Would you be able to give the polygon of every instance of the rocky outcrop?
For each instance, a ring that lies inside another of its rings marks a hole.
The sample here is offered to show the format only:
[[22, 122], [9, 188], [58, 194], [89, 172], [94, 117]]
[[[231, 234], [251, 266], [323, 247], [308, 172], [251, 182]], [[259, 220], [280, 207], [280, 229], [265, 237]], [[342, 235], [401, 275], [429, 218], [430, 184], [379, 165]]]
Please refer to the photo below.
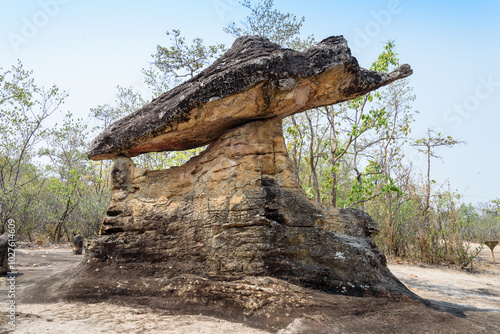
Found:
[[112, 172], [113, 192], [111, 203], [102, 225], [100, 237], [92, 241], [88, 248], [90, 255], [89, 266], [100, 266], [103, 260], [107, 264], [99, 270], [104, 274], [133, 272], [151, 276], [169, 278], [188, 273], [216, 280], [234, 280], [249, 276], [270, 276], [331, 292], [364, 295], [390, 292], [402, 293], [406, 290], [388, 271], [383, 254], [376, 246], [371, 236], [377, 227], [370, 217], [361, 211], [351, 209], [330, 211], [320, 209], [305, 195], [299, 186], [287, 153], [282, 133], [281, 118], [275, 118], [251, 122], [229, 131], [206, 149], [206, 151], [183, 166], [160, 171], [149, 171], [135, 167], [129, 157], [117, 156]]
[[406, 64], [389, 74], [370, 71], [360, 68], [356, 59], [351, 56], [346, 40], [341, 36], [327, 38], [304, 52], [299, 52], [282, 48], [264, 38], [255, 36], [245, 36], [237, 39], [231, 49], [213, 64], [198, 75], [166, 93], [143, 108], [111, 125], [93, 141], [88, 152], [89, 158], [95, 160], [116, 158], [120, 153], [129, 157], [148, 152], [184, 150], [202, 146], [210, 143], [232, 128], [253, 120], [276, 117], [284, 117], [316, 107], [338, 103], [358, 97], [387, 84], [410, 75], [413, 70]]
[[[378, 225], [366, 213], [353, 209], [324, 210], [308, 198], [299, 185], [287, 153], [282, 131], [282, 118], [307, 109], [349, 100], [412, 73], [407, 64], [390, 74], [367, 71], [359, 67], [342, 37], [330, 37], [303, 53], [281, 48], [261, 37], [247, 36], [237, 39], [232, 49], [198, 76], [165, 94], [147, 106], [113, 124], [94, 140], [87, 155], [94, 160], [115, 158], [112, 170], [112, 197], [98, 237], [86, 244], [86, 261], [70, 282], [62, 282], [60, 289], [68, 299], [132, 298], [136, 301], [156, 300], [163, 308], [209, 314], [245, 321], [251, 318], [262, 327], [282, 326], [314, 309], [335, 307], [331, 293], [355, 296], [387, 296], [391, 298], [418, 299], [389, 272], [384, 256], [373, 240]], [[156, 171], [137, 168], [130, 157], [144, 152], [187, 149], [209, 144], [205, 151], [182, 166]], [[272, 313], [279, 318], [266, 321]]]

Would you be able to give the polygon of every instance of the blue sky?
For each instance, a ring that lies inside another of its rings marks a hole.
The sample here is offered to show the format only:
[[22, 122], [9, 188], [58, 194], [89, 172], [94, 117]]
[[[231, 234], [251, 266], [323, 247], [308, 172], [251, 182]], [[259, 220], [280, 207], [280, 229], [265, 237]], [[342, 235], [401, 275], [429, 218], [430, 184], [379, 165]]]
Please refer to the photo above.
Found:
[[[467, 141], [467, 145], [437, 150], [445, 162], [433, 161], [432, 177], [439, 182], [450, 180], [452, 188], [465, 195], [464, 201], [476, 203], [500, 197], [500, 179], [497, 172], [500, 165], [499, 143], [500, 103], [500, 2], [491, 0], [465, 1], [389, 0], [317, 1], [275, 0], [275, 6], [282, 11], [305, 17], [303, 36], [314, 35], [317, 41], [332, 35], [344, 35], [362, 67], [368, 67], [380, 52], [387, 40], [395, 40], [401, 61], [410, 64], [415, 71], [410, 81], [417, 96], [414, 108], [419, 111], [413, 129], [413, 137], [422, 137], [430, 127]], [[27, 68], [33, 70], [35, 79], [43, 85], [56, 84], [70, 93], [64, 108], [81, 117], [86, 117], [92, 107], [114, 101], [117, 85], [134, 87], [138, 91], [144, 91], [141, 69], [147, 67], [158, 44], [168, 45], [167, 30], [178, 29], [189, 39], [200, 37], [208, 43], [224, 43], [230, 45], [234, 39], [221, 30], [231, 20], [240, 21], [248, 13], [233, 0], [155, 1], [36, 0], [10, 1], [0, 0], [0, 67], [8, 68], [20, 59]], [[423, 157], [410, 150], [406, 153], [418, 171], [426, 169]]]

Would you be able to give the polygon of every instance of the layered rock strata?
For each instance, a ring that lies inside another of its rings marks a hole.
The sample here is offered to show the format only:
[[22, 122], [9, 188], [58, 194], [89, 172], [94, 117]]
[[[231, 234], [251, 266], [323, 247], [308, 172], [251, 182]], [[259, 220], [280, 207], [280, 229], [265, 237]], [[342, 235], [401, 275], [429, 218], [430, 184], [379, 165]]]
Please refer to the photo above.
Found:
[[117, 157], [112, 171], [113, 185], [112, 199], [101, 229], [102, 236], [93, 241], [89, 248], [91, 266], [106, 264], [101, 270], [110, 273], [115, 272], [120, 276], [130, 272], [147, 276], [169, 278], [187, 273], [217, 280], [232, 280], [250, 276], [272, 276], [291, 282], [332, 292], [365, 295], [384, 291], [401, 292], [403, 287], [388, 271], [383, 254], [375, 245], [371, 234], [376, 230], [376, 225], [367, 214], [357, 210], [321, 210], [303, 192], [297, 182], [283, 139], [281, 119], [275, 118], [251, 122], [231, 130], [208, 147], [206, 151], [182, 166], [160, 171], [152, 171], [136, 168], [130, 158], [123, 156]]

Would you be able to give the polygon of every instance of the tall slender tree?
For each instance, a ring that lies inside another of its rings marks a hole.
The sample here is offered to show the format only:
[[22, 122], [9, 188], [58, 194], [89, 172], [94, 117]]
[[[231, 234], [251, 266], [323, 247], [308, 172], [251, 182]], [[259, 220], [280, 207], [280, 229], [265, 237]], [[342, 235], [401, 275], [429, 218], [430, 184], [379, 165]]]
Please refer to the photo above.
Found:
[[10, 219], [20, 204], [22, 191], [42, 175], [38, 173], [28, 173], [27, 169], [33, 170], [30, 166], [33, 161], [37, 145], [43, 140], [47, 133], [45, 125], [47, 118], [60, 108], [67, 95], [55, 85], [47, 89], [37, 85], [32, 76], [32, 71], [26, 71], [21, 62], [6, 71], [0, 70], [0, 208], [0, 233], [4, 233], [7, 220]]
[[424, 201], [424, 215], [427, 216], [430, 209], [431, 185], [432, 182], [431, 177], [431, 159], [434, 158], [442, 159], [435, 151], [436, 148], [445, 146], [450, 148], [456, 145], [463, 144], [467, 141], [455, 139], [450, 136], [444, 136], [440, 133], [430, 128], [427, 131], [426, 136], [412, 141], [412, 146], [416, 147], [418, 151], [425, 154], [427, 158], [426, 191]]

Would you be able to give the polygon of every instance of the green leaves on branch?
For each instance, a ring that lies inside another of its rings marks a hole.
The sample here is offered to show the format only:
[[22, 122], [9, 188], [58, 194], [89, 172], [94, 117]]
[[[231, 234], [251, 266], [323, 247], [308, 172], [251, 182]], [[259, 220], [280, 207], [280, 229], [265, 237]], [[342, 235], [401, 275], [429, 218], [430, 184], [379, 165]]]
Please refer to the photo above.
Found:
[[384, 174], [382, 166], [375, 161], [369, 161], [365, 169], [361, 174], [362, 176], [362, 184], [356, 179], [353, 183], [349, 197], [349, 201], [351, 202], [350, 206], [358, 205], [369, 201], [381, 195], [393, 192], [402, 195], [401, 189], [395, 184], [394, 180], [390, 175]]
[[438, 147], [445, 146], [450, 148], [456, 145], [461, 144], [465, 144], [466, 142], [462, 140], [456, 139], [450, 136], [444, 136], [439, 132], [432, 129], [427, 129], [427, 136], [412, 141], [412, 146], [416, 147], [419, 152], [424, 153], [432, 157], [439, 158], [435, 153], [434, 149]]
[[289, 13], [283, 13], [274, 8], [274, 0], [262, 0], [255, 4], [248, 0], [244, 0], [239, 3], [251, 12], [242, 23], [237, 24], [233, 21], [223, 29], [227, 33], [235, 37], [246, 35], [256, 35], [268, 38], [269, 40], [282, 46], [297, 50], [303, 50], [314, 43], [314, 38], [312, 35], [302, 40], [300, 37], [300, 31], [305, 20], [304, 16], [299, 19], [294, 15]]
[[207, 47], [203, 43], [203, 39], [199, 38], [194, 38], [191, 45], [186, 44], [185, 37], [181, 36], [180, 30], [173, 29], [172, 32], [167, 32], [167, 35], [172, 36], [171, 41], [172, 45], [168, 47], [158, 45], [156, 53], [152, 55], [154, 60], [154, 64], [164, 75], [165, 79], [173, 79], [178, 81], [192, 78], [211, 63], [215, 59], [221, 55], [226, 50], [224, 44], [216, 44]]
[[102, 105], [90, 109], [90, 117], [91, 117], [97, 120], [101, 123], [97, 128], [98, 130], [102, 130], [108, 127], [112, 123], [121, 118], [128, 115], [144, 106], [147, 103], [145, 99], [131, 87], [125, 88], [126, 87], [117, 86], [117, 92], [114, 105], [112, 106], [108, 104]]
[[370, 70], [375, 71], [387, 73], [393, 69], [399, 66], [398, 54], [394, 52], [395, 45], [394, 41], [388, 41], [384, 47], [384, 51], [379, 55], [377, 61], [371, 64]]
[[[329, 106], [305, 112], [306, 117], [295, 115], [295, 122], [285, 121], [287, 147], [294, 163], [299, 172], [299, 178], [304, 189], [311, 194], [323, 205], [338, 206], [362, 205], [384, 194], [400, 194], [401, 190], [395, 179], [394, 174], [402, 165], [403, 153], [402, 146], [411, 129], [414, 112], [411, 107], [414, 97], [407, 81], [399, 81], [370, 94], [333, 106]], [[399, 64], [394, 43], [388, 42], [379, 56], [372, 66], [372, 70], [387, 72]]]

